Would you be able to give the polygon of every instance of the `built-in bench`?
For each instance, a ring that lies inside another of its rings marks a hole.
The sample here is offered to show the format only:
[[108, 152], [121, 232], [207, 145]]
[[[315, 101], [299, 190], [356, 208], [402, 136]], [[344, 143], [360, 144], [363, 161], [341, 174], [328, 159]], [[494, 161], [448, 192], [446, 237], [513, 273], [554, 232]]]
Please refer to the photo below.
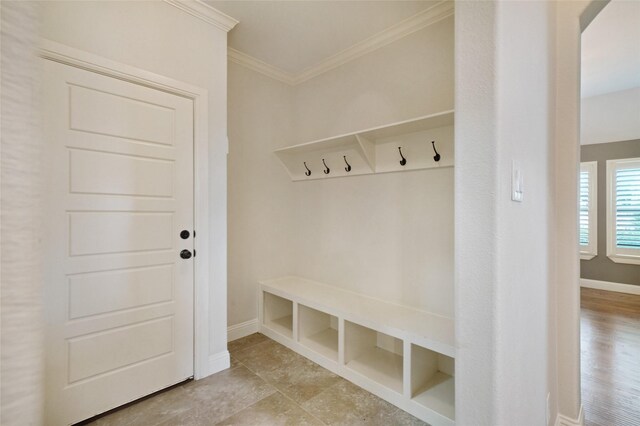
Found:
[[260, 331], [267, 336], [432, 425], [454, 425], [454, 366], [455, 362], [454, 335], [454, 323], [452, 319], [413, 308], [384, 301], [299, 277], [285, 277], [260, 282], [259, 309]]

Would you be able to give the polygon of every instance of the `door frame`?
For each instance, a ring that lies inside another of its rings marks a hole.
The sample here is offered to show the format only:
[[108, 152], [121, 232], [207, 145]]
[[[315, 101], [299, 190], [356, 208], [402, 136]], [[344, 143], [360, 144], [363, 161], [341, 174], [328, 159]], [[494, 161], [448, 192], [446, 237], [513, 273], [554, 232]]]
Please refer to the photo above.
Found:
[[194, 226], [198, 236], [194, 241], [194, 275], [193, 329], [194, 333], [194, 379], [204, 378], [211, 373], [209, 365], [209, 252], [208, 241], [209, 229], [208, 136], [208, 90], [128, 65], [114, 61], [46, 39], [41, 39], [39, 53], [41, 59], [53, 61], [99, 74], [191, 99], [194, 106], [193, 114], [194, 122]]

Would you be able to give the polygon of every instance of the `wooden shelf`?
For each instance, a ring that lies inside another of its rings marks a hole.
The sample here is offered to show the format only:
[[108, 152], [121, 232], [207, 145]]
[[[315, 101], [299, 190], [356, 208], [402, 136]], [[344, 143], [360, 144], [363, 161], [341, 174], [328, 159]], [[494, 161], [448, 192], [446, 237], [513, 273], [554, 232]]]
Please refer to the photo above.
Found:
[[441, 372], [437, 372], [430, 381], [425, 384], [415, 395], [411, 400], [422, 406], [438, 413], [453, 421], [455, 414], [455, 404], [454, 406], [455, 396], [454, 377]]
[[293, 304], [290, 300], [268, 293], [263, 293], [263, 303], [266, 308], [264, 311], [263, 324], [268, 328], [280, 334], [289, 338], [293, 338]]
[[288, 316], [281, 317], [270, 321], [266, 323], [266, 326], [279, 333], [289, 337], [292, 337], [293, 328], [292, 323], [293, 323], [293, 319], [292, 315], [286, 315]]
[[453, 422], [455, 413], [454, 365], [454, 359], [442, 354], [411, 343], [411, 358], [410, 383], [412, 401], [432, 412]]
[[332, 328], [328, 328], [308, 337], [304, 337], [300, 339], [300, 343], [315, 352], [336, 362], [338, 361], [338, 331]]
[[346, 320], [345, 325], [345, 363], [348, 368], [375, 382], [400, 394], [403, 394], [403, 344], [402, 340], [355, 323]]
[[401, 394], [403, 391], [403, 358], [402, 356], [378, 347], [374, 347], [359, 357], [349, 362], [347, 367], [376, 382]]
[[[454, 114], [453, 110], [442, 112], [374, 128], [305, 143], [276, 150], [275, 153], [294, 181], [322, 179], [328, 178], [433, 168], [451, 167], [454, 163], [453, 134]], [[434, 161], [431, 140], [436, 142], [436, 147], [441, 156], [440, 162]], [[407, 162], [405, 166], [400, 166], [399, 145]], [[344, 156], [352, 167], [350, 172], [346, 172]], [[323, 158], [330, 170], [329, 174], [324, 173]], [[311, 171], [311, 176], [306, 176], [304, 162]]]
[[338, 361], [338, 348], [339, 344], [338, 333], [338, 319], [334, 316], [303, 305], [298, 305], [299, 318], [298, 333], [300, 343], [318, 354], [336, 362]]

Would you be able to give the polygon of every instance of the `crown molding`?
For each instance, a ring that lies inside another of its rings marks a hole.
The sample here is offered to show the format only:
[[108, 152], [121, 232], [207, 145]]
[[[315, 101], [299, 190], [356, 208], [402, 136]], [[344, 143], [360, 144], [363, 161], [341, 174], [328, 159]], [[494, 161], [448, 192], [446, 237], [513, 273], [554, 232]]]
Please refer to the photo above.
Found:
[[442, 0], [433, 6], [418, 13], [342, 51], [323, 60], [314, 66], [294, 75], [269, 64], [254, 58], [242, 52], [229, 48], [229, 60], [282, 82], [292, 85], [296, 85], [304, 82], [396, 41], [401, 39], [413, 33], [436, 23], [454, 14], [454, 0]]
[[297, 84], [294, 76], [278, 68], [244, 53], [229, 47], [228, 50], [228, 61], [235, 63], [274, 79], [287, 84], [292, 85]]
[[224, 31], [228, 32], [237, 25], [239, 21], [221, 12], [200, 0], [164, 0], [166, 3], [171, 5]]
[[392, 43], [448, 17], [454, 15], [454, 2], [449, 0], [444, 0], [431, 7], [420, 12], [336, 54], [325, 59], [319, 63], [295, 76], [295, 84], [299, 84], [340, 66], [366, 54]]

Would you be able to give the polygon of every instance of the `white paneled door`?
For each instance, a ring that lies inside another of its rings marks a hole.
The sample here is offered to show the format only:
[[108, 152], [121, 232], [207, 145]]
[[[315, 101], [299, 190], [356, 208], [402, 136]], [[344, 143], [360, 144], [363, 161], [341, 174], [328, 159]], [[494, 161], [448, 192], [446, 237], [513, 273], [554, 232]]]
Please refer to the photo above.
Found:
[[45, 251], [46, 391], [46, 425], [66, 425], [83, 420], [193, 376], [193, 256], [194, 221], [193, 182], [193, 103], [190, 99], [44, 59], [43, 132], [48, 153], [45, 161], [48, 168]]

